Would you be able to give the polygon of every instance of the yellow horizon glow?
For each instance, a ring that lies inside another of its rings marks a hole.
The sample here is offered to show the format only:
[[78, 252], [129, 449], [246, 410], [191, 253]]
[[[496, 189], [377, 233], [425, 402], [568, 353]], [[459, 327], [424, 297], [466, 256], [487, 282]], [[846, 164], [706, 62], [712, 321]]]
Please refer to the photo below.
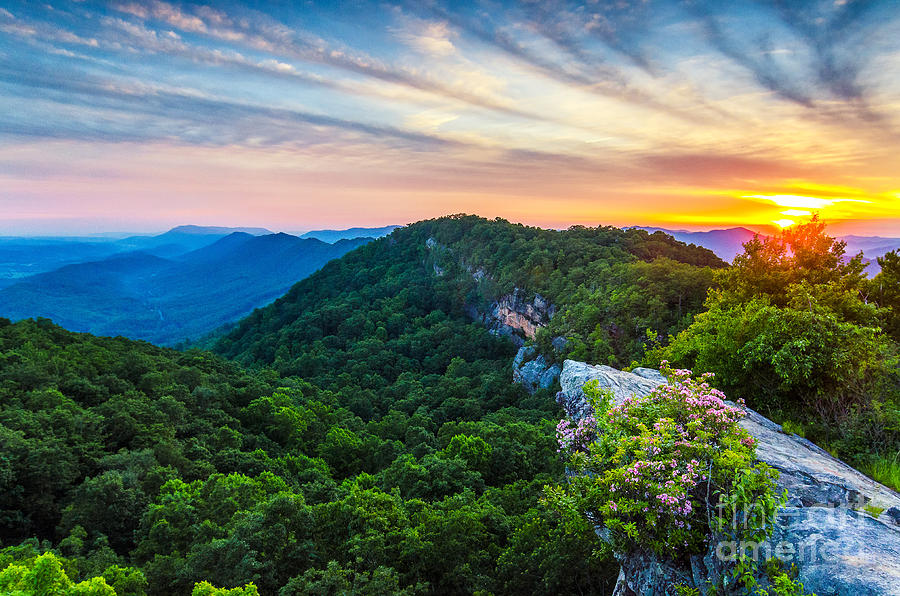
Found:
[[800, 217], [811, 216], [812, 212], [807, 210], [789, 209], [790, 210], [781, 211], [780, 214], [795, 217]]
[[776, 224], [778, 227], [783, 229], [791, 226], [796, 224], [796, 220], [786, 219], [780, 219], [776, 220], [773, 220], [772, 223]]
[[743, 198], [753, 198], [771, 201], [781, 207], [785, 207], [807, 209], [821, 209], [836, 203], [845, 202], [870, 203], [871, 201], [860, 199], [838, 198], [826, 198], [807, 196], [779, 194], [777, 195], [744, 195]]

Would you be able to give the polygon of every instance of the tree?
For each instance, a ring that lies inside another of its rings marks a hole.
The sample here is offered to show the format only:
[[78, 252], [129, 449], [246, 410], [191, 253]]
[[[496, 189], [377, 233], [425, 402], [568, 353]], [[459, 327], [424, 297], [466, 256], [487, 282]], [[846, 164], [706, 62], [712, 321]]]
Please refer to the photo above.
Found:
[[882, 326], [896, 341], [900, 341], [900, 252], [894, 250], [876, 260], [882, 269], [869, 284], [871, 297], [878, 305], [884, 309], [882, 313]]
[[846, 260], [843, 243], [825, 234], [825, 225], [815, 218], [809, 223], [789, 228], [776, 237], [750, 240], [732, 268], [717, 272], [718, 289], [711, 290], [706, 302], [708, 311], [697, 316], [693, 324], [661, 351], [662, 356], [686, 368], [716, 373], [716, 383], [735, 398], [742, 398], [774, 419], [790, 419], [811, 426], [811, 437], [828, 443], [851, 457], [900, 448], [900, 438], [893, 429], [897, 424], [897, 348], [879, 329], [879, 309], [868, 301], [861, 254]]
[[64, 561], [52, 553], [48, 552], [30, 560], [20, 563], [12, 563], [0, 572], [0, 592], [17, 596], [116, 596], [116, 591], [101, 577], [95, 577], [75, 584], [63, 568]]

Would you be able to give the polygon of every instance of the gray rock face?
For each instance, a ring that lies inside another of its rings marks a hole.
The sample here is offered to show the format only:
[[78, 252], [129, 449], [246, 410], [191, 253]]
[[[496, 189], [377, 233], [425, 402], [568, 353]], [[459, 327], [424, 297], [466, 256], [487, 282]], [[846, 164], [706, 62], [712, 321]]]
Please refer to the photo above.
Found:
[[546, 389], [552, 387], [560, 375], [561, 367], [557, 364], [549, 364], [542, 355], [538, 355], [533, 347], [523, 347], [519, 349], [513, 363], [513, 381], [523, 385], [529, 393], [534, 393], [539, 389]]
[[[900, 595], [900, 495], [867, 477], [808, 441], [797, 436], [784, 433], [778, 425], [750, 409], [740, 424], [757, 440], [757, 457], [780, 472], [779, 487], [788, 490], [789, 503], [781, 512], [770, 543], [759, 547], [763, 555], [774, 555], [790, 564], [796, 564], [805, 590], [823, 596], [868, 595]], [[581, 388], [586, 382], [596, 379], [601, 387], [612, 390], [616, 404], [629, 396], [646, 394], [665, 380], [658, 373], [648, 369], [638, 369], [633, 373], [566, 360], [560, 378], [561, 390], [556, 397], [572, 416], [580, 417], [592, 411]], [[644, 553], [630, 553], [622, 559], [622, 581], [617, 594], [663, 594], [668, 577], [684, 581], [684, 571], [667, 568], [667, 563]], [[719, 572], [711, 551], [706, 557], [692, 561], [693, 583], [703, 591], [702, 582]], [[858, 509], [867, 503], [886, 510], [876, 519]]]
[[896, 507], [890, 507], [884, 514], [896, 525], [900, 525], [900, 508]]
[[569, 416], [577, 420], [588, 414], [592, 413], [592, 408], [587, 402], [582, 388], [589, 381], [597, 380], [599, 388], [612, 390], [616, 403], [620, 402], [626, 397], [634, 395], [645, 395], [664, 382], [664, 378], [657, 372], [662, 380], [657, 380], [641, 377], [631, 373], [626, 373], [605, 365], [590, 365], [583, 362], [565, 359], [560, 376], [561, 391], [557, 395], [557, 400], [564, 408]]
[[666, 383], [667, 380], [658, 370], [649, 368], [640, 367], [632, 369], [631, 373], [643, 378], [660, 383]]
[[530, 300], [526, 300], [524, 292], [517, 288], [513, 292], [502, 297], [490, 305], [486, 312], [482, 313], [474, 309], [468, 310], [471, 317], [485, 325], [491, 333], [508, 337], [521, 348], [527, 339], [533, 339], [538, 329], [547, 325], [555, 312], [556, 308], [540, 295], [536, 295]]
[[820, 596], [874, 596], [900, 594], [900, 530], [862, 512], [845, 507], [787, 507], [782, 510], [772, 540], [776, 547], [780, 544], [788, 562], [796, 564], [800, 570], [799, 577], [807, 592], [813, 592]]

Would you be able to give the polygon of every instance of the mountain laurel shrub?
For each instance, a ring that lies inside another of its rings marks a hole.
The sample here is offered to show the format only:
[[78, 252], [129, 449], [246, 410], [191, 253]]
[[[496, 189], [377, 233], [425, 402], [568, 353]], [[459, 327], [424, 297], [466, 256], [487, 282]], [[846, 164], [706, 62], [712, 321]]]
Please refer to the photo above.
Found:
[[[586, 518], [596, 527], [603, 526], [613, 551], [623, 553], [647, 549], [662, 557], [685, 564], [690, 555], [705, 553], [714, 539], [764, 541], [771, 532], [771, 524], [785, 497], [776, 493], [777, 472], [763, 463], [755, 462], [755, 441], [738, 423], [744, 415], [742, 408], [727, 404], [723, 393], [710, 385], [710, 372], [694, 379], [690, 370], [672, 370], [665, 362], [662, 371], [670, 380], [646, 396], [626, 398], [620, 405], [611, 405], [611, 393], [599, 390], [594, 381], [583, 388], [596, 414], [576, 421], [563, 419], [557, 428], [560, 450], [567, 459], [570, 474], [566, 485], [546, 487], [544, 502], [577, 527]], [[755, 562], [739, 558], [731, 572], [750, 589], [756, 573]]]

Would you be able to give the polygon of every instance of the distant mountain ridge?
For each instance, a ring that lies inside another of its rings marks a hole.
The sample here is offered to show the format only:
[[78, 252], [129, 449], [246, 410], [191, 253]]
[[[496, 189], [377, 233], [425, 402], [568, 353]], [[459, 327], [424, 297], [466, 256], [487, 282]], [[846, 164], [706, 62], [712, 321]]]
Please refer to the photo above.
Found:
[[234, 228], [188, 225], [182, 225], [157, 235], [134, 235], [124, 238], [80, 237], [0, 237], [0, 289], [30, 276], [51, 271], [66, 265], [102, 260], [114, 254], [132, 251], [142, 251], [164, 257], [174, 257], [196, 250], [232, 233], [239, 232], [256, 235], [273, 233], [263, 228]]
[[[660, 231], [670, 235], [680, 241], [709, 249], [725, 261], [732, 262], [735, 256], [743, 252], [743, 244], [750, 240], [758, 233], [746, 228], [740, 227], [700, 232], [695, 232], [684, 230], [672, 230], [656, 227], [647, 227], [635, 226], [636, 229], [640, 229], [650, 232]], [[871, 277], [878, 273], [879, 269], [876, 259], [884, 256], [888, 252], [900, 249], [900, 238], [875, 237], [851, 235], [837, 236], [837, 239], [846, 242], [846, 254], [851, 257], [863, 251], [866, 266], [866, 272]]]
[[251, 236], [256, 236], [272, 234], [272, 232], [263, 228], [235, 228], [189, 225], [182, 225], [171, 229], [161, 234], [152, 236], [133, 236], [120, 240], [115, 243], [121, 250], [142, 250], [160, 256], [172, 257], [199, 249], [233, 233], [242, 233]]
[[[302, 239], [285, 233], [260, 235], [239, 231], [222, 236], [217, 232], [170, 232], [167, 239], [143, 242], [145, 249], [116, 253], [103, 259], [69, 265], [22, 279], [0, 290], [0, 316], [12, 319], [46, 317], [71, 330], [86, 331], [99, 335], [121, 335], [168, 345], [204, 335], [261, 307], [285, 293], [293, 284], [309, 275], [328, 262], [372, 240], [368, 238], [344, 240], [331, 244], [315, 239]], [[203, 246], [185, 253], [175, 252], [171, 239], [182, 241], [191, 234], [204, 240]]]
[[375, 239], [391, 234], [394, 230], [404, 226], [396, 225], [372, 228], [357, 227], [340, 230], [314, 230], [297, 235], [301, 238], [314, 238], [329, 243], [333, 243], [343, 239], [350, 239], [360, 237], [369, 237]]
[[265, 228], [253, 227], [233, 227], [211, 226], [204, 226], [188, 224], [178, 226], [167, 231], [165, 234], [213, 234], [224, 235], [239, 232], [257, 236], [274, 234], [273, 232]]
[[731, 262], [735, 256], [743, 251], [743, 244], [752, 239], [757, 233], [746, 228], [740, 227], [699, 232], [693, 232], [685, 230], [673, 230], [656, 227], [646, 227], [636, 226], [636, 228], [651, 232], [660, 231], [670, 235], [680, 241], [710, 249], [718, 256], [727, 262]]

